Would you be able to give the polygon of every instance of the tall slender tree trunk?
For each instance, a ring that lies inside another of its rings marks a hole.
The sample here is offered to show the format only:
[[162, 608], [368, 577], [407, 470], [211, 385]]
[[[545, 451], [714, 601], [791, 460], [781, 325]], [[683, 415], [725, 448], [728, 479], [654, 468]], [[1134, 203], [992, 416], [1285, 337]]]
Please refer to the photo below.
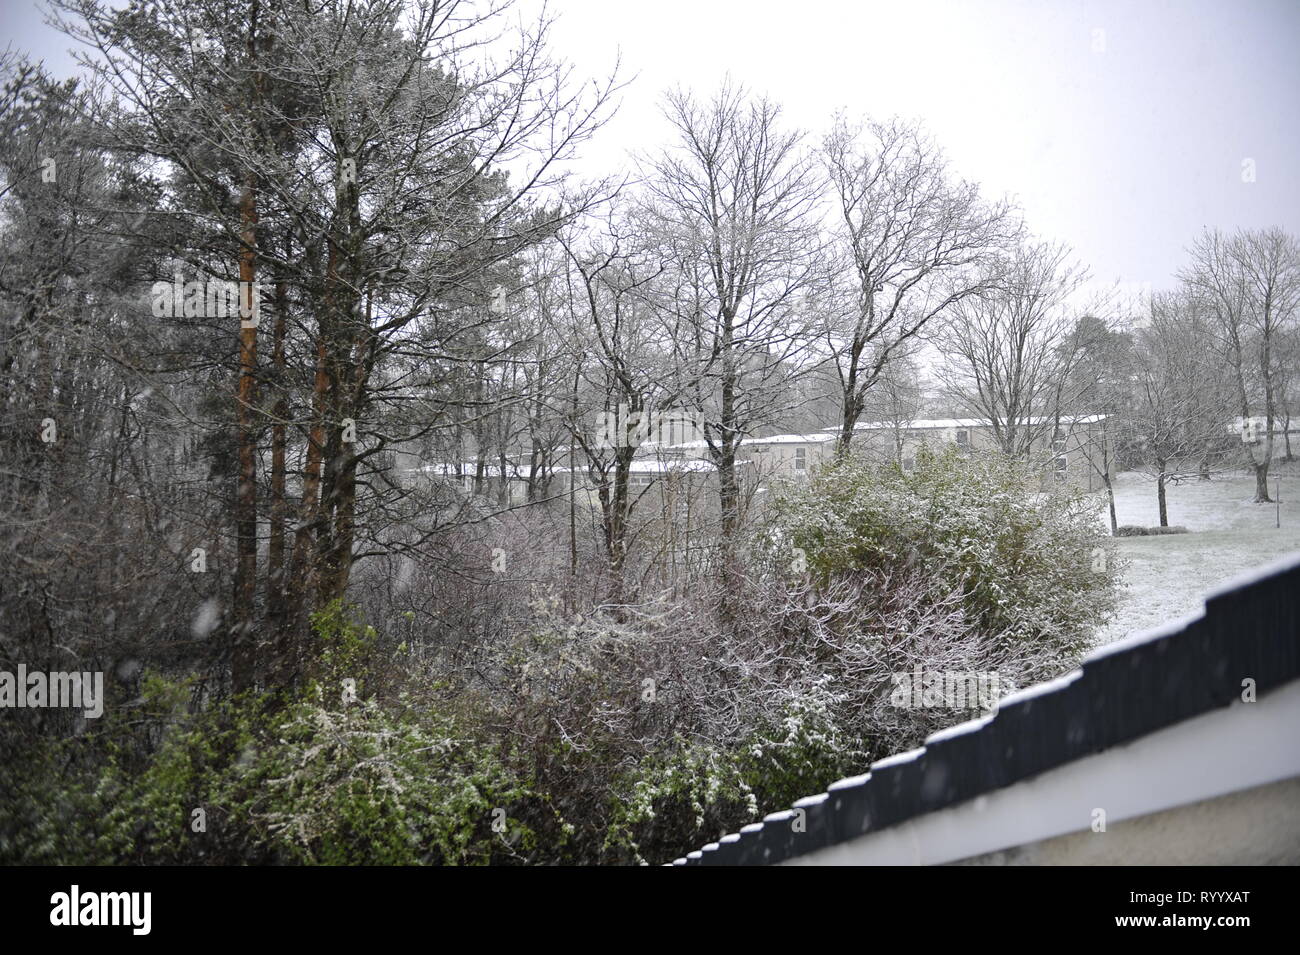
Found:
[[733, 328], [734, 317], [729, 313], [723, 315], [721, 335], [721, 348], [723, 367], [720, 396], [719, 439], [719, 450], [715, 455], [715, 465], [718, 470], [721, 529], [719, 554], [724, 598], [724, 611], [734, 587], [736, 571], [736, 547], [740, 530], [740, 496], [736, 468], [736, 450], [739, 440], [736, 403], [737, 382], [735, 346]]
[[504, 435], [500, 435], [498, 443], [497, 460], [501, 480], [497, 492], [499, 506], [503, 508], [508, 507], [512, 502], [512, 476], [509, 472], [509, 462]]
[[486, 430], [483, 413], [486, 396], [485, 369], [484, 363], [480, 362], [476, 365], [477, 371], [475, 389], [475, 415], [472, 434], [475, 445], [475, 469], [473, 485], [475, 495], [483, 495], [485, 491], [485, 458]]
[[271, 434], [270, 520], [266, 600], [268, 625], [273, 642], [270, 684], [277, 690], [286, 690], [296, 679], [295, 644], [291, 628], [287, 625], [288, 597], [286, 591], [288, 566], [287, 537], [288, 512], [287, 489], [287, 421], [290, 411], [288, 398], [286, 362], [287, 314], [288, 305], [286, 284], [282, 278], [276, 282], [272, 364], [277, 397], [273, 410]]
[[861, 402], [857, 396], [858, 357], [856, 349], [850, 357], [850, 365], [843, 384], [842, 413], [836, 451], [837, 455], [847, 455], [850, 449], [856, 425], [861, 412]]
[[[258, 227], [257, 174], [251, 169], [246, 172], [239, 208], [240, 219], [239, 288], [240, 312], [239, 357], [240, 370], [236, 414], [238, 457], [238, 480], [234, 513], [236, 545], [233, 609], [234, 626], [231, 653], [232, 691], [237, 694], [252, 688], [256, 680], [257, 648], [254, 628], [257, 587], [257, 521], [256, 468], [258, 435], [255, 423], [257, 395], [257, 331], [260, 320], [260, 296], [256, 292]], [[251, 0], [246, 46], [250, 71], [250, 83], [246, 104], [250, 114], [250, 129], [255, 142], [260, 140], [260, 110], [265, 79], [258, 66], [260, 0]]]
[[1266, 416], [1266, 434], [1263, 443], [1262, 461], [1256, 461], [1252, 452], [1251, 457], [1256, 483], [1255, 503], [1268, 503], [1272, 502], [1268, 489], [1268, 476], [1274, 446], [1273, 435], [1273, 416], [1270, 410]]
[[[231, 659], [233, 692], [239, 693], [252, 688], [255, 679], [256, 649], [254, 639], [254, 608], [256, 597], [257, 557], [256, 465], [257, 437], [255, 419], [257, 360], [255, 317], [252, 322], [241, 321], [239, 354], [240, 364], [237, 405], [238, 459], [238, 482], [235, 507], [237, 550], [233, 608], [234, 626]], [[255, 249], [257, 217], [254, 176], [250, 173], [245, 184], [240, 206], [242, 247], [239, 266], [241, 305], [251, 312], [256, 271]]]
[[327, 348], [327, 372], [325, 444], [321, 469], [320, 502], [315, 532], [314, 574], [316, 606], [321, 608], [330, 601], [333, 588], [332, 577], [336, 569], [333, 559], [337, 528], [335, 516], [341, 490], [341, 472], [343, 465], [343, 427], [340, 414], [338, 377], [340, 364], [336, 341]]
[[568, 609], [572, 609], [576, 604], [577, 558], [576, 529], [576, 479], [574, 447], [579, 426], [578, 397], [580, 378], [580, 369], [575, 369], [572, 393], [572, 432], [570, 436], [568, 454], [569, 504], [569, 565], [570, 575], [568, 592], [569, 604]]
[[1157, 461], [1158, 470], [1157, 485], [1159, 516], [1159, 526], [1164, 527], [1168, 526], [1166, 490], [1166, 462], [1162, 461]]
[[1106, 479], [1106, 486], [1108, 498], [1108, 507], [1111, 532], [1112, 536], [1117, 536], [1117, 527], [1118, 529], [1114, 489], [1108, 476]]
[[331, 599], [345, 595], [350, 580], [355, 532], [356, 476], [357, 462], [355, 455], [349, 455], [349, 459], [344, 465], [339, 476], [339, 486], [337, 501], [335, 539], [330, 572]]
[[1274, 444], [1274, 423], [1276, 419], [1276, 407], [1274, 385], [1274, 377], [1271, 363], [1270, 304], [1266, 299], [1264, 315], [1264, 332], [1262, 338], [1260, 358], [1260, 370], [1264, 388], [1264, 404], [1266, 432], [1265, 436], [1263, 462], [1256, 465], [1256, 503], [1268, 503], [1272, 501], [1268, 491], [1268, 471], [1271, 464]]
[[736, 447], [739, 437], [736, 431], [735, 393], [736, 385], [734, 374], [728, 370], [722, 382], [719, 451], [716, 456], [715, 463], [718, 471], [721, 526], [720, 553], [721, 574], [723, 583], [724, 601], [732, 592], [735, 575], [736, 547], [740, 530], [740, 496], [736, 470]]
[[624, 576], [627, 552], [627, 540], [630, 499], [630, 469], [636, 448], [621, 446], [615, 449], [615, 458], [607, 527], [607, 541], [610, 577], [610, 600], [617, 606], [616, 615], [619, 620], [623, 619], [622, 607], [626, 599]]
[[327, 307], [318, 320], [315, 372], [313, 386], [311, 419], [303, 469], [302, 491], [293, 551], [286, 581], [289, 606], [285, 624], [296, 633], [301, 627], [306, 594], [312, 592], [315, 573], [312, 542], [321, 519], [322, 502], [321, 497], [322, 469], [326, 439], [325, 421], [329, 394], [329, 374], [326, 342], [330, 326]]
[[274, 331], [272, 363], [277, 392], [277, 397], [273, 410], [273, 421], [271, 429], [270, 523], [268, 557], [268, 604], [274, 611], [280, 601], [284, 570], [287, 517], [286, 484], [286, 449], [287, 435], [286, 422], [289, 411], [285, 382], [285, 345], [286, 331], [284, 286], [282, 282], [277, 284], [277, 313]]
[[[357, 471], [360, 458], [353, 444], [343, 444], [340, 452], [343, 458], [338, 477], [338, 490], [335, 502], [335, 537], [330, 570], [331, 599], [345, 595], [349, 583], [353, 560], [356, 520]], [[377, 357], [375, 335], [372, 328], [373, 298], [367, 294], [364, 325], [359, 329], [351, 351], [351, 366], [345, 379], [350, 383], [346, 410], [349, 416], [359, 417], [365, 404], [366, 385]]]
[[364, 386], [373, 357], [370, 353], [370, 302], [363, 313], [358, 267], [361, 255], [360, 240], [359, 168], [341, 145], [335, 173], [335, 206], [330, 228], [323, 311], [329, 322], [322, 328], [324, 367], [321, 420], [324, 440], [321, 463], [320, 496], [315, 525], [314, 594], [318, 608], [343, 595], [350, 575], [355, 506], [358, 426]]
[[1114, 489], [1112, 479], [1109, 472], [1109, 465], [1101, 476], [1107, 493], [1110, 527], [1112, 536], [1116, 536], [1118, 527]]

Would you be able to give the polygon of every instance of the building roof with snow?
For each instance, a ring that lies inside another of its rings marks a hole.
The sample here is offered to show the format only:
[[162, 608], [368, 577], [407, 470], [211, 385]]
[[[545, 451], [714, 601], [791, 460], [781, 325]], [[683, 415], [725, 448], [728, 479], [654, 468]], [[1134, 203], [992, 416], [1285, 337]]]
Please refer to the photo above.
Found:
[[[800, 444], [818, 444], [834, 440], [834, 434], [827, 432], [835, 429], [825, 429], [821, 431], [810, 433], [797, 433], [781, 434], [763, 437], [752, 437], [741, 439], [740, 446]], [[708, 443], [702, 439], [693, 441], [679, 443], [669, 446], [671, 450], [700, 450], [708, 448]]]
[[[967, 429], [991, 427], [990, 418], [948, 418], [946, 419], [923, 419], [903, 420], [896, 422], [860, 422], [855, 425], [855, 430], [861, 431], [880, 430], [924, 430]], [[1108, 416], [1103, 414], [1090, 414], [1092, 415], [1061, 416], [1059, 420], [1061, 425], [1074, 426], [1098, 423]], [[1034, 426], [1054, 422], [1056, 418], [1049, 416], [1027, 416], [1018, 423]], [[837, 426], [823, 429], [824, 432], [837, 432], [841, 429]]]

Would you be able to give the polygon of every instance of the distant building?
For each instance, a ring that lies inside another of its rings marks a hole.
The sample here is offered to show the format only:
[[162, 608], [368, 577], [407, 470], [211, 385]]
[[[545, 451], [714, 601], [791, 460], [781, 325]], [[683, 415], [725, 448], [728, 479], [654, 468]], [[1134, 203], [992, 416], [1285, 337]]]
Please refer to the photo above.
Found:
[[743, 459], [754, 462], [755, 470], [760, 478], [768, 474], [799, 478], [805, 477], [814, 466], [829, 458], [833, 454], [835, 436], [822, 432], [810, 434], [786, 434], [745, 439], [741, 445]]
[[[600, 421], [593, 437], [596, 448], [635, 447], [628, 484], [640, 491], [662, 484], [665, 493], [700, 487], [716, 481], [717, 470], [698, 420], [675, 410], [653, 417], [623, 416], [621, 410]], [[573, 490], [595, 504], [597, 482], [585, 453], [577, 451], [572, 472], [568, 466], [570, 448], [556, 450], [553, 464], [533, 481], [529, 462], [520, 454], [507, 459], [503, 473], [500, 460], [426, 465], [406, 470], [457, 484], [467, 493], [479, 492], [489, 499], [516, 504], [526, 502], [530, 483], [542, 498], [566, 496]], [[913, 470], [922, 447], [938, 451], [950, 445], [965, 453], [997, 449], [994, 432], [987, 419], [917, 419], [904, 422], [860, 422], [855, 429], [855, 447], [898, 462], [905, 472]], [[1042, 430], [1030, 451], [1045, 467], [1044, 481], [1065, 481], [1087, 490], [1101, 489], [1106, 415], [1082, 415], [1052, 419], [1032, 418], [1024, 423]], [[754, 488], [774, 478], [800, 480], [834, 455], [838, 427], [810, 433], [790, 433], [744, 438], [737, 449], [736, 463], [745, 483]], [[689, 441], [670, 441], [681, 434], [694, 435]]]
[[[1226, 431], [1238, 437], [1244, 445], [1259, 445], [1264, 443], [1270, 435], [1267, 416], [1254, 416], [1247, 418], [1238, 415], [1231, 423], [1226, 425]], [[1297, 428], [1300, 424], [1300, 418], [1293, 424], [1289, 416], [1283, 414], [1274, 416], [1271, 433], [1274, 443], [1273, 454], [1275, 458], [1288, 456], [1291, 436], [1298, 433]]]
[[603, 411], [597, 417], [593, 438], [595, 446], [601, 448], [640, 448], [644, 446], [665, 447], [703, 439], [699, 412], [683, 409], [643, 410], [629, 410], [626, 404], [620, 404], [617, 409]]
[[[829, 458], [833, 452], [834, 435], [823, 432], [809, 433], [792, 433], [742, 439], [736, 455], [737, 464], [746, 466], [752, 480], [760, 481], [773, 477], [804, 478], [816, 465]], [[707, 442], [703, 439], [676, 444], [665, 450], [676, 453], [687, 459], [710, 460]]]
[[[898, 422], [862, 422], [855, 425], [855, 442], [884, 456], [894, 458], [906, 472], [914, 469], [917, 454], [924, 446], [936, 451], [947, 445], [963, 451], [996, 450], [997, 444], [994, 429], [989, 419], [969, 418], [946, 419], [916, 419]], [[1062, 480], [1090, 491], [1101, 488], [1102, 455], [1105, 439], [1106, 415], [1061, 416], [1057, 419], [1034, 416], [1020, 422], [1038, 430], [1041, 435], [1031, 444], [1030, 453], [1045, 463], [1053, 479]], [[829, 428], [828, 433], [838, 433], [839, 428]]]

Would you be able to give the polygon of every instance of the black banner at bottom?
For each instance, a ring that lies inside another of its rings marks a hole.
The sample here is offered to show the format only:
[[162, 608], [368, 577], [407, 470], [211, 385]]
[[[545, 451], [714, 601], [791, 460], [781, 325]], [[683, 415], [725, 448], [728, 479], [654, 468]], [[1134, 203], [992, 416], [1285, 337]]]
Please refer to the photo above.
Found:
[[553, 872], [536, 882], [525, 872], [395, 869], [42, 868], [0, 870], [0, 922], [9, 940], [48, 933], [79, 945], [99, 939], [129, 945], [156, 942], [370, 942], [395, 930], [428, 930], [430, 921], [488, 931], [495, 943], [504, 935], [579, 938], [586, 928], [594, 938], [608, 937], [612, 915], [616, 935], [641, 924], [661, 938], [675, 928], [718, 927], [742, 936], [769, 931], [774, 917], [798, 931], [838, 936], [849, 926], [874, 933], [878, 927], [921, 932], [935, 941], [970, 939], [971, 930], [1033, 929], [1063, 937], [1132, 936], [1183, 938], [1192, 933], [1223, 940], [1258, 929], [1284, 930], [1295, 916], [1288, 908], [1294, 872], [1282, 868], [986, 868], [953, 867], [842, 872], [831, 882], [750, 881], [736, 873], [724, 880], [673, 868], [638, 874]]

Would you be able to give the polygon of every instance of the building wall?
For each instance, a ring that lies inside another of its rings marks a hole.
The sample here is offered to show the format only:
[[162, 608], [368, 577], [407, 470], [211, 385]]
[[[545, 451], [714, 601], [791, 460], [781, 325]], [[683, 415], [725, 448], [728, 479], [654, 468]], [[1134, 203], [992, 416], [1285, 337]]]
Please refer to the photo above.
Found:
[[[1057, 448], [1050, 433], [1032, 443], [1030, 452], [1038, 458], [1044, 469], [1044, 488], [1057, 479], [1057, 459], [1065, 458], [1062, 479], [1071, 485], [1088, 491], [1100, 489], [1103, 485], [1097, 466], [1101, 466], [1103, 431], [1099, 423], [1084, 425], [1063, 425], [1062, 430], [1064, 444]], [[860, 431], [855, 434], [854, 442], [883, 459], [895, 459], [899, 437], [902, 445], [901, 463], [906, 470], [924, 447], [938, 452], [949, 446], [958, 446], [958, 432], [965, 432], [967, 448], [973, 451], [994, 451], [998, 448], [993, 429], [985, 426], [902, 429], [876, 429]]]
[[[755, 477], [760, 480], [776, 477], [793, 478], [806, 477], [810, 471], [833, 454], [834, 441], [785, 442], [766, 444], [756, 441], [742, 446], [739, 458], [753, 463]], [[802, 452], [804, 467], [799, 469], [800, 452]]]
[[[1043, 468], [1044, 488], [1060, 479], [1089, 492], [1104, 486], [1094, 462], [1100, 466], [1103, 431], [1101, 424], [1065, 426], [1063, 451], [1054, 450], [1051, 435], [1035, 441], [1032, 449]], [[750, 485], [776, 478], [802, 478], [834, 455], [836, 440], [778, 441], [766, 442], [760, 439], [746, 441], [737, 452], [737, 460], [747, 466], [744, 475]], [[997, 449], [992, 427], [975, 425], [967, 427], [950, 427], [902, 429], [902, 462], [906, 469], [924, 447], [940, 452], [945, 447], [958, 446], [958, 432], [965, 432], [967, 448], [973, 451], [992, 451]], [[883, 461], [896, 460], [898, 431], [889, 427], [855, 431], [854, 447]], [[637, 461], [667, 459], [710, 460], [705, 448], [676, 448], [638, 455]], [[526, 502], [527, 480], [511, 477], [509, 503], [518, 504]], [[551, 478], [549, 494], [567, 493], [569, 478], [566, 470], [557, 470]], [[497, 500], [500, 478], [487, 477], [483, 484], [483, 494], [490, 500]], [[657, 475], [642, 474], [633, 477], [633, 488], [642, 489], [663, 479]], [[463, 485], [467, 493], [474, 489], [471, 463]], [[581, 488], [592, 483], [579, 465], [578, 483]], [[1057, 477], [1055, 462], [1060, 456], [1065, 458], [1061, 479]], [[590, 492], [587, 503], [597, 507], [599, 499]], [[801, 452], [804, 468], [799, 467]]]

